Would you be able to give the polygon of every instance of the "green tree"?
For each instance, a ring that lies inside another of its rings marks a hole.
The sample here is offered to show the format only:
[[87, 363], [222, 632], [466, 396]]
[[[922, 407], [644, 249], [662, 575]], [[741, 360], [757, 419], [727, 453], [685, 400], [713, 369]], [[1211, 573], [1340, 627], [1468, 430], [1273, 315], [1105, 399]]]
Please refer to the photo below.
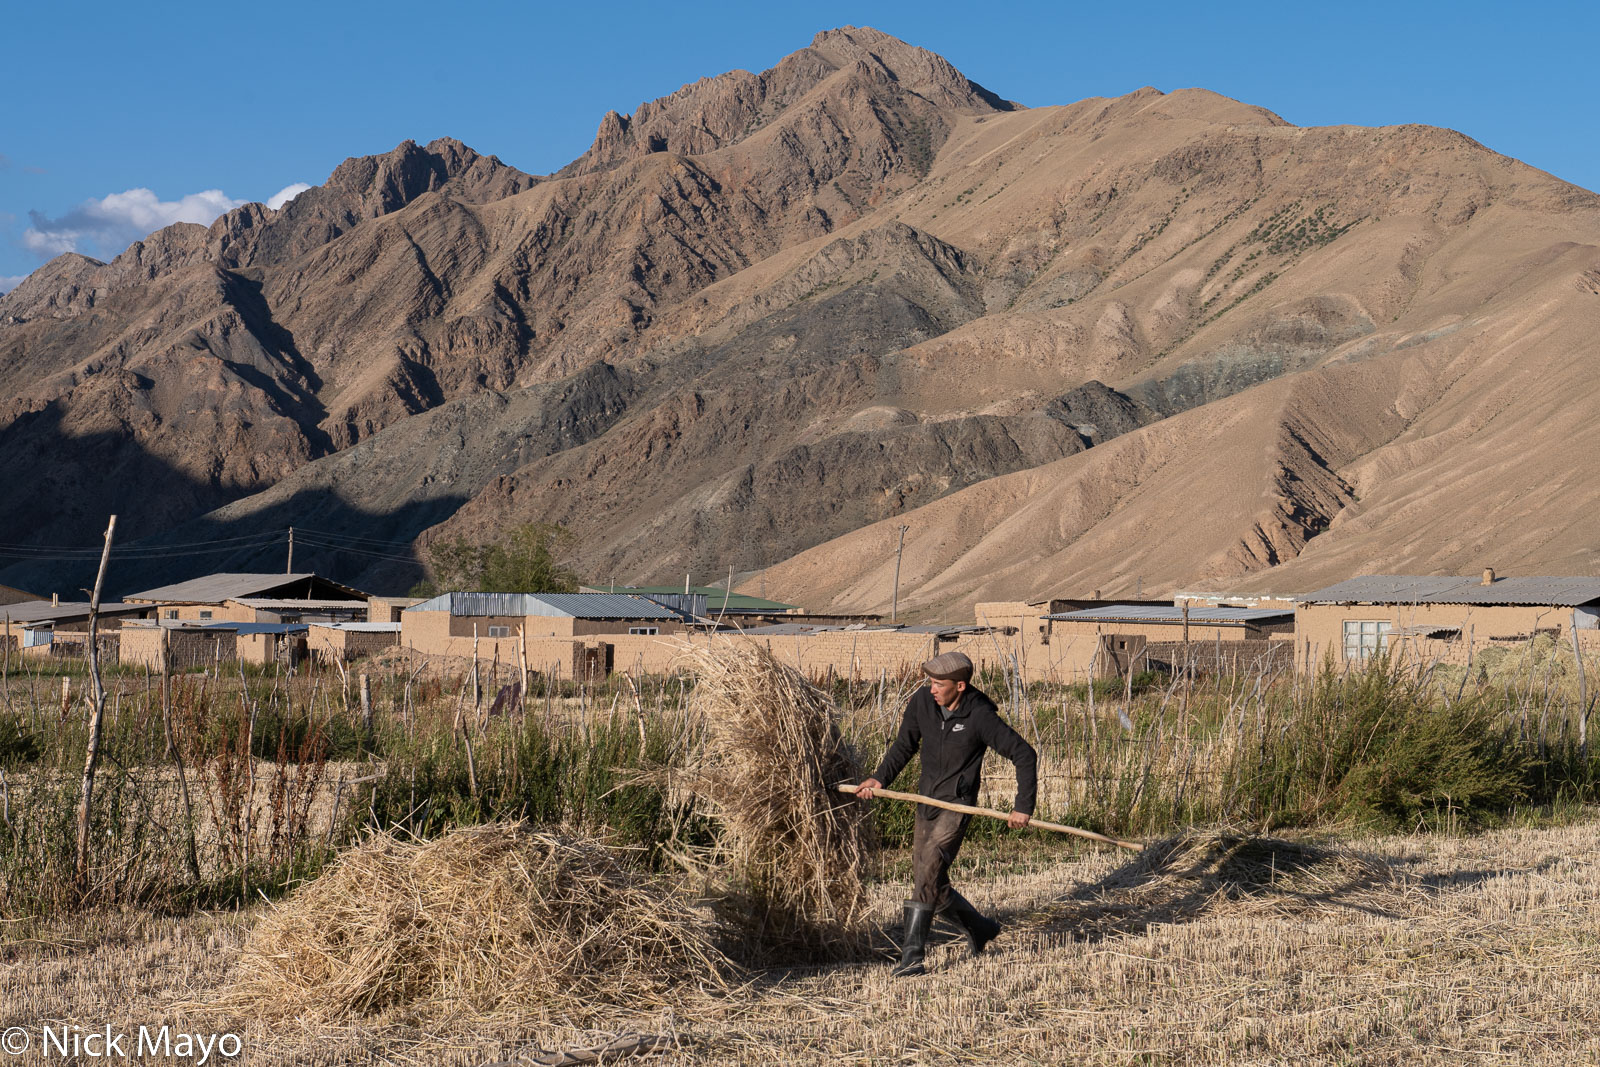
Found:
[[558, 523], [523, 524], [511, 529], [503, 540], [492, 544], [475, 544], [461, 537], [433, 545], [429, 552], [429, 568], [433, 578], [412, 588], [412, 595], [433, 595], [448, 591], [515, 592], [576, 592], [580, 576], [561, 562], [576, 544], [576, 537]]

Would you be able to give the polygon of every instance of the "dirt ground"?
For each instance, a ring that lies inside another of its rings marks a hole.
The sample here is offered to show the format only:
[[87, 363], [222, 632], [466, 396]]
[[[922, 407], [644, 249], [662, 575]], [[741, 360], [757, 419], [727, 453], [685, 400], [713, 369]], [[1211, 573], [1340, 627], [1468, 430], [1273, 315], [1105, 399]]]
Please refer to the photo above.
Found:
[[[41, 1049], [40, 1026], [136, 1034], [140, 1025], [208, 1035], [235, 1031], [243, 1053], [231, 1059], [214, 1050], [209, 1062], [265, 1064], [485, 1064], [501, 1060], [529, 1062], [538, 1051], [593, 1046], [628, 1031], [667, 1036], [677, 1047], [638, 1062], [684, 1064], [1408, 1064], [1568, 1064], [1600, 1062], [1600, 813], [1579, 824], [1460, 837], [1394, 837], [1345, 841], [1342, 846], [1386, 865], [1392, 877], [1304, 887], [1289, 872], [1237, 897], [1138, 886], [1129, 853], [1029, 850], [1022, 836], [984, 844], [963, 856], [956, 879], [975, 903], [1006, 921], [1008, 930], [981, 959], [966, 958], [964, 943], [941, 931], [926, 978], [891, 981], [884, 959], [761, 974], [733, 997], [691, 991], [670, 1009], [609, 1010], [586, 1030], [572, 1025], [562, 1004], [531, 1005], [523, 1018], [373, 1018], [330, 1029], [209, 1015], [204, 1006], [227, 986], [241, 945], [261, 910], [170, 919], [106, 914], [35, 929], [10, 920], [0, 930], [0, 1030], [21, 1026], [32, 1046], [0, 1064], [61, 1062]], [[892, 933], [905, 886], [891, 876], [877, 887], [879, 916]], [[127, 1062], [199, 1062], [137, 1055], [129, 1038]]]

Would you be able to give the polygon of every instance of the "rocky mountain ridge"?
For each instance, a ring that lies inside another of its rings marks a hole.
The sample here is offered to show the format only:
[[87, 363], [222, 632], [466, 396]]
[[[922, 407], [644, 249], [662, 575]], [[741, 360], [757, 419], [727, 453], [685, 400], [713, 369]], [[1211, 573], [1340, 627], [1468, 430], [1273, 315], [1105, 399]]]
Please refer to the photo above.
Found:
[[[539, 179], [450, 140], [351, 161], [276, 213], [252, 204], [205, 226], [168, 227], [104, 266], [74, 255], [51, 261], [0, 302], [0, 443], [37, 476], [0, 488], [7, 543], [90, 544], [110, 509], [147, 545], [193, 543], [300, 523], [349, 548], [309, 559], [351, 583], [401, 588], [417, 575], [411, 545], [533, 519], [563, 521], [579, 534], [581, 569], [625, 581], [759, 571], [767, 594], [862, 610], [885, 604], [884, 531], [911, 524], [901, 602], [928, 612], [1051, 588], [1311, 581], [1328, 569], [1408, 559], [1455, 567], [1477, 549], [1425, 554], [1385, 540], [1461, 513], [1437, 490], [1424, 508], [1388, 494], [1408, 478], [1491, 477], [1478, 449], [1505, 446], [1497, 425], [1469, 435], [1431, 422], [1503, 390], [1488, 368], [1505, 363], [1565, 383], [1571, 404], [1586, 403], [1581, 337], [1596, 324], [1598, 198], [1441, 129], [1294, 128], [1270, 112], [1195, 89], [1024, 110], [973, 84], [941, 58], [869, 29], [828, 31], [766, 72], [722, 74], [602, 122], [590, 150], [559, 173]], [[1589, 495], [1587, 474], [1563, 471], [1557, 513]], [[168, 577], [170, 561], [130, 565], [129, 581]], [[25, 565], [0, 574], [9, 585], [45, 574]], [[249, 552], [219, 562], [237, 570], [265, 565]], [[1206, 514], [1197, 520], [1174, 503], [1197, 495]], [[1535, 329], [1530, 308], [1556, 316]]]

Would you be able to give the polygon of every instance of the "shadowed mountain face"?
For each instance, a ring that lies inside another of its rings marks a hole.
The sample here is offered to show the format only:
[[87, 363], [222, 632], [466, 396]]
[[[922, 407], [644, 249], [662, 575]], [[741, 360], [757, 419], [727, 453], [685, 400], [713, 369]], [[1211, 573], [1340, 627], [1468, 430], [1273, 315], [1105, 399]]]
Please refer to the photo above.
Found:
[[[1565, 457], [1593, 419], [1593, 342], [1600, 319], [1600, 199], [1441, 129], [1294, 128], [1268, 112], [1194, 89], [1025, 110], [970, 82], [944, 59], [867, 28], [828, 31], [766, 72], [723, 74], [602, 121], [592, 148], [556, 175], [537, 179], [449, 139], [354, 160], [276, 212], [249, 204], [210, 226], [170, 226], [107, 264], [63, 255], [0, 299], [0, 448], [27, 477], [0, 479], [0, 542], [91, 545], [112, 509], [129, 537], [176, 545], [298, 524], [366, 552], [307, 545], [304, 564], [377, 589], [408, 585], [418, 573], [408, 544], [546, 519], [578, 533], [581, 570], [626, 582], [764, 569], [765, 592], [818, 607], [873, 609], [888, 603], [893, 539], [908, 524], [900, 603], [926, 611], [1082, 586], [1116, 592], [1200, 584], [1300, 587], [1355, 569], [1593, 569], [1583, 509], [1600, 491], [1600, 476]], [[146, 561], [138, 585], [264, 563], [221, 553], [203, 560]], [[55, 576], [36, 565], [0, 569], [0, 582], [48, 589]]]

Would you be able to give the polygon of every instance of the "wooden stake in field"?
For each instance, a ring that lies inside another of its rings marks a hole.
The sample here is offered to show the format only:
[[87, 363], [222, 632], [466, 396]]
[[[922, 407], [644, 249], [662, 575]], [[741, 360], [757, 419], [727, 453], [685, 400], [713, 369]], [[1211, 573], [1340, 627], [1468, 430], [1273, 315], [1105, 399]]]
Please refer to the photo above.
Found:
[[[914, 802], [952, 811], [1007, 820], [1010, 814], [993, 809], [940, 800], [918, 794], [902, 792], [874, 786], [873, 795]], [[1077, 836], [1136, 851], [1142, 851], [1144, 846], [1138, 843], [1119, 840], [1083, 829], [1031, 818], [1028, 826]], [[840, 792], [854, 794], [859, 785], [851, 783], [837, 783], [834, 788]]]
[[105, 701], [105, 694], [100, 675], [98, 652], [98, 614], [100, 599], [117, 517], [112, 514], [104, 538], [104, 547], [91, 597], [88, 625], [89, 664], [93, 695], [93, 705], [81, 792], [81, 801], [78, 822], [76, 877], [80, 890], [87, 887], [88, 845], [93, 782], [98, 760]]

